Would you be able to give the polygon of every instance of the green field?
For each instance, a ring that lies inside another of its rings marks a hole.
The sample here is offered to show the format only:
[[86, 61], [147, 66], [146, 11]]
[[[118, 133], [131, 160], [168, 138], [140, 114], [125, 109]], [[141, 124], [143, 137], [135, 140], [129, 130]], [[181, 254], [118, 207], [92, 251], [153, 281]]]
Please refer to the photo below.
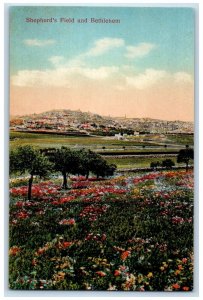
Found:
[[[65, 136], [53, 134], [42, 134], [18, 132], [10, 132], [10, 146], [13, 147], [21, 145], [30, 144], [36, 147], [43, 148], [58, 148], [62, 146], [73, 147], [86, 147], [98, 150], [104, 149], [102, 151], [109, 150], [113, 151], [118, 150], [128, 151], [126, 150], [140, 151], [141, 148], [143, 152], [144, 151], [148, 151], [149, 147], [155, 147], [165, 152], [172, 151], [172, 148], [164, 148], [164, 144], [161, 145], [159, 140], [155, 136], [153, 141], [142, 141], [143, 137], [132, 137], [131, 140], [117, 140], [111, 137], [83, 136], [80, 137], [76, 136]], [[182, 137], [182, 141], [180, 136], [174, 136], [170, 135], [172, 136], [167, 136], [168, 142], [173, 143], [175, 148], [175, 144], [186, 144], [193, 145], [193, 136], [188, 135]], [[157, 151], [152, 148], [149, 149], [153, 152]], [[141, 146], [145, 146], [144, 150]], [[122, 148], [125, 147], [125, 150]], [[138, 147], [137, 149], [134, 147]], [[105, 149], [102, 148], [105, 147]]]
[[165, 159], [171, 159], [175, 164], [175, 165], [179, 166], [181, 165], [182, 167], [182, 164], [177, 164], [176, 159], [176, 157], [172, 156], [152, 158], [153, 157], [148, 157], [144, 156], [146, 157], [135, 157], [123, 158], [117, 157], [119, 158], [105, 157], [108, 163], [117, 165], [117, 168], [120, 169], [137, 168], [146, 167], [150, 167], [150, 163], [153, 162], [157, 162], [157, 161], [161, 162]]
[[188, 135], [182, 135], [179, 134], [175, 135], [167, 135], [167, 142], [174, 143], [174, 144], [187, 145], [193, 146], [194, 142], [194, 135], [186, 134]]
[[[117, 140], [111, 137], [83, 136], [80, 137], [76, 136], [65, 136], [53, 134], [44, 134], [16, 132], [10, 132], [10, 144], [11, 148], [28, 144], [38, 148], [59, 148], [62, 146], [66, 146], [72, 148], [88, 148], [92, 150], [97, 151], [101, 154], [105, 155], [108, 152], [117, 155], [135, 154], [139, 152], [156, 154], [157, 151], [168, 154], [166, 153], [173, 151], [178, 152], [180, 148], [177, 148], [177, 145], [186, 144], [193, 145], [193, 136], [189, 135], [183, 136], [178, 135], [176, 136], [173, 135], [167, 136], [167, 141], [174, 145], [174, 147], [164, 147], [164, 143], [162, 146], [156, 136], [152, 136], [152, 142], [142, 141], [143, 137], [132, 137], [132, 139], [127, 141]], [[111, 157], [104, 157], [109, 163], [116, 164], [118, 169], [146, 167], [149, 167], [151, 162], [162, 161], [167, 158], [172, 159], [177, 166], [176, 157], [169, 154], [165, 157], [161, 156], [157, 158], [145, 156], [141, 157]]]
[[149, 145], [154, 146], [158, 145], [156, 142], [152, 143], [146, 142], [142, 142], [140, 137], [136, 137], [132, 140], [126, 141], [122, 141], [111, 138], [113, 137], [85, 136], [65, 136], [54, 134], [40, 134], [32, 133], [14, 132], [10, 132], [10, 142], [11, 146], [16, 146], [24, 144], [32, 144], [36, 146], [43, 147], [58, 147], [66, 145], [71, 147], [76, 145], [79, 146], [96, 146], [101, 149], [102, 146], [113, 148], [120, 148], [130, 146], [136, 146], [145, 145], [145, 146]]

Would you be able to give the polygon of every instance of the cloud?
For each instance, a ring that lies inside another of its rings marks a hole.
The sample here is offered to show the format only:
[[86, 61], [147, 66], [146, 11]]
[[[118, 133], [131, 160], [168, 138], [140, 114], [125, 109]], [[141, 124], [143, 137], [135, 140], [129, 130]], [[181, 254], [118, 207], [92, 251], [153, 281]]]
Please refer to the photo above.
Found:
[[62, 69], [58, 69], [56, 70], [47, 70], [43, 71], [39, 70], [22, 70], [17, 73], [17, 75], [13, 76], [11, 80], [14, 86], [24, 87], [26, 86], [30, 87], [37, 86], [35, 87], [46, 86], [69, 86], [69, 79], [68, 79], [66, 71]]
[[33, 46], [36, 47], [42, 47], [54, 44], [56, 43], [56, 41], [52, 39], [45, 40], [33, 39], [26, 39], [25, 41], [24, 39], [24, 44], [31, 47]]
[[71, 87], [77, 85], [81, 82], [81, 78], [85, 79], [94, 80], [104, 80], [110, 78], [114, 74], [118, 72], [118, 67], [113, 67], [103, 66], [98, 68], [78, 67], [59, 67], [54, 70], [50, 69], [42, 71], [40, 70], [23, 70], [19, 71], [16, 75], [12, 76], [11, 81], [13, 85], [21, 87], [26, 86], [32, 87], [33, 86], [40, 86]]
[[134, 76], [126, 76], [126, 82], [128, 86], [130, 86], [134, 87], [138, 89], [144, 89], [152, 86], [156, 84], [162, 80], [163, 79], [167, 77], [167, 72], [163, 70], [150, 69], [146, 69], [144, 72]]
[[123, 39], [115, 38], [104, 38], [95, 41], [93, 47], [83, 55], [88, 56], [98, 56], [103, 54], [109, 51], [114, 48], [118, 48], [123, 46], [125, 45], [125, 41]]
[[177, 72], [173, 75], [175, 82], [180, 83], [192, 83], [193, 81], [192, 76], [189, 74], [185, 72]]
[[126, 51], [125, 57], [130, 59], [139, 58], [143, 57], [149, 54], [156, 46], [154, 44], [148, 43], [141, 43], [136, 46], [126, 46]]
[[112, 75], [118, 72], [118, 67], [108, 67], [102, 66], [104, 67], [94, 68], [86, 68], [78, 69], [78, 73], [90, 79], [95, 80], [101, 80], [109, 78]]
[[62, 56], [53, 56], [48, 59], [52, 64], [56, 66], [60, 64], [60, 63], [64, 61], [64, 57]]
[[49, 60], [52, 64], [53, 65], [56, 67], [60, 65], [64, 60], [64, 57], [62, 56], [50, 56], [52, 57], [48, 58], [48, 62]]
[[[79, 86], [84, 80], [88, 80], [91, 82], [96, 82], [108, 80], [111, 80], [112, 88], [123, 90], [130, 88], [134, 88], [140, 90], [144, 90], [156, 85], [160, 85], [165, 82], [169, 82], [171, 85], [176, 84], [191, 84], [193, 81], [191, 75], [185, 72], [170, 73], [164, 70], [151, 69], [147, 69], [140, 73], [136, 73], [136, 71], [133, 67], [129, 68], [113, 66], [101, 66], [96, 68], [84, 66], [71, 65], [73, 66], [59, 66], [55, 69], [39, 70], [21, 70], [15, 75], [11, 77], [11, 83], [16, 86], [23, 87], [27, 86], [32, 87], [44, 86], [67, 87]], [[57, 60], [59, 59], [51, 57], [53, 61]]]

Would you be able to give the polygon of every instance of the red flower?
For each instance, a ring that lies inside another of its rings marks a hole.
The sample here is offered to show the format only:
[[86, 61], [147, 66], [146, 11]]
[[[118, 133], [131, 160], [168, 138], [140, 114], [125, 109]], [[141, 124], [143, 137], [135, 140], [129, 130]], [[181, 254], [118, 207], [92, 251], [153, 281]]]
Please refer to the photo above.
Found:
[[20, 252], [20, 248], [16, 246], [14, 246], [10, 248], [9, 253], [9, 254], [14, 256]]
[[102, 277], [106, 276], [106, 273], [102, 271], [97, 271], [96, 274]]
[[26, 211], [22, 211], [17, 214], [17, 218], [21, 219], [25, 219], [28, 218], [29, 215], [28, 214]]
[[182, 288], [184, 291], [189, 291], [189, 287], [185, 286]]
[[128, 256], [129, 256], [131, 252], [129, 251], [124, 251], [123, 253], [122, 251], [121, 258], [122, 260], [126, 260]]
[[63, 247], [66, 248], [72, 245], [72, 242], [63, 242]]
[[175, 285], [174, 283], [172, 287], [177, 290], [180, 289], [180, 285], [176, 283]]
[[70, 219], [64, 219], [59, 222], [60, 225], [75, 225], [76, 223], [74, 218]]
[[121, 271], [119, 270], [115, 270], [114, 272], [114, 276], [119, 276], [121, 273]]

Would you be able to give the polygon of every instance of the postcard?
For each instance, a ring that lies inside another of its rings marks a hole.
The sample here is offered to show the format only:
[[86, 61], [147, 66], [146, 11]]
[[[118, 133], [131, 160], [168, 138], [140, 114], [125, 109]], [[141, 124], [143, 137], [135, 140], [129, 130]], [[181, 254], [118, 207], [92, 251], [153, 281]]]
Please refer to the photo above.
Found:
[[181, 292], [185, 294], [194, 290], [193, 270], [194, 266], [194, 169], [194, 99], [195, 9], [189, 6], [170, 7], [146, 6], [33, 6], [9, 6], [10, 120], [9, 189], [9, 264], [8, 285], [10, 290], [100, 291], [153, 292]]

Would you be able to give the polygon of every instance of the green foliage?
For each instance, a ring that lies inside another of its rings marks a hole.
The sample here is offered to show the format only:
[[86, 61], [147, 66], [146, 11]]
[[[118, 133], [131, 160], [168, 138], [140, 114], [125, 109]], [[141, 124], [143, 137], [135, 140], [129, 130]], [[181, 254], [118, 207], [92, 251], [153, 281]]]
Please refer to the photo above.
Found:
[[188, 165], [190, 160], [192, 159], [193, 161], [194, 157], [194, 150], [192, 148], [186, 147], [186, 149], [181, 149], [178, 154], [177, 159], [177, 163], [181, 163], [182, 162], [186, 164], [186, 170], [188, 169]]
[[40, 177], [48, 175], [49, 171], [52, 169], [52, 165], [48, 159], [37, 150], [32, 147], [33, 146], [26, 145], [25, 146], [21, 146], [10, 151], [10, 173], [16, 173], [18, 172], [22, 174], [26, 172], [27, 172], [31, 175], [39, 175]]
[[150, 165], [151, 168], [156, 168], [162, 165], [161, 164], [159, 161], [153, 161], [155, 162], [151, 162]]
[[41, 154], [39, 150], [34, 149], [33, 147], [29, 145], [24, 145], [26, 146], [21, 146], [10, 151], [10, 173], [18, 173], [22, 174], [26, 172], [28, 172], [30, 176], [28, 183], [28, 197], [29, 201], [31, 198], [31, 193], [33, 180], [33, 176], [36, 175], [42, 177], [43, 177], [47, 176], [52, 169], [52, 164], [48, 159], [48, 158]]
[[168, 169], [171, 169], [174, 165], [175, 167], [175, 162], [174, 164], [173, 160], [169, 159], [166, 159], [162, 161], [162, 167], [164, 167]]

